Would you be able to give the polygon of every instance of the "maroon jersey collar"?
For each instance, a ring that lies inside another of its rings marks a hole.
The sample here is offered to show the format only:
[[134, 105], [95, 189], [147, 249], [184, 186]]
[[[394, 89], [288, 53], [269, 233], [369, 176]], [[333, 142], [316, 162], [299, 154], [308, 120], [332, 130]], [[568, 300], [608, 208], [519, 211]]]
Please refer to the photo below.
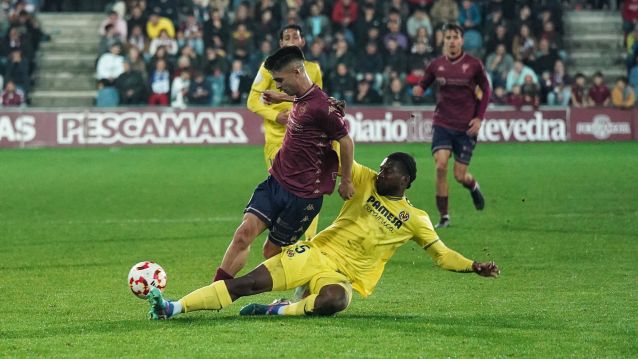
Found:
[[458, 63], [459, 62], [464, 58], [465, 54], [465, 52], [461, 52], [461, 54], [457, 57], [454, 59], [452, 59], [446, 55], [445, 56], [446, 60], [451, 63], [454, 64]]
[[296, 97], [295, 96], [294, 102], [295, 102], [299, 101], [303, 99], [311, 93], [317, 86], [316, 84], [313, 84], [305, 93], [300, 96]]

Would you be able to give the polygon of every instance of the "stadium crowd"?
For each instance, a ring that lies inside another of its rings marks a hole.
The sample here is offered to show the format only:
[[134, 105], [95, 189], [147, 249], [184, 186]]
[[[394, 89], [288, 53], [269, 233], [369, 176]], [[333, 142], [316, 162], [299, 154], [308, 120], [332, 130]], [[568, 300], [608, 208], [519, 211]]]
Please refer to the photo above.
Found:
[[37, 17], [37, 10], [38, 0], [1, 0], [0, 5], [0, 86], [2, 90], [0, 96], [2, 106], [21, 106], [26, 103], [31, 86], [36, 64], [35, 57], [41, 41], [46, 40], [48, 36], [42, 32]]

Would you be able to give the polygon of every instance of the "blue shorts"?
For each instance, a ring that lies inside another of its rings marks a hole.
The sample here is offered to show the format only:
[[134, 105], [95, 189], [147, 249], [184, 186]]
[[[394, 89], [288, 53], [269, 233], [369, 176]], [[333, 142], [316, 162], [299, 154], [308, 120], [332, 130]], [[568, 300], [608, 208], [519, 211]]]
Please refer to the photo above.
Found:
[[270, 231], [268, 238], [272, 243], [278, 246], [287, 246], [293, 244], [301, 237], [321, 208], [323, 200], [323, 196], [316, 198], [301, 198], [291, 193], [287, 190], [273, 177], [269, 176], [266, 180], [259, 184], [254, 191], [252, 196], [244, 211], [254, 214], [267, 225]]
[[463, 131], [457, 131], [438, 126], [433, 126], [432, 150], [432, 154], [441, 149], [447, 149], [452, 151], [454, 155], [455, 161], [467, 165], [469, 165], [473, 152], [477, 142], [477, 137], [472, 137]]

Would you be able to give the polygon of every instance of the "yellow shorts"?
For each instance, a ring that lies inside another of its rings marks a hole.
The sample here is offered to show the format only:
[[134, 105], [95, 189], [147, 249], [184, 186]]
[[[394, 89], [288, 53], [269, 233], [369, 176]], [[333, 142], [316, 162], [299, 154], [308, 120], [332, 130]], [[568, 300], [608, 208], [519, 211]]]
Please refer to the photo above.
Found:
[[281, 147], [283, 143], [266, 143], [264, 147], [264, 157], [266, 165], [266, 169], [269, 170], [272, 166], [272, 164], [277, 153]]
[[288, 247], [283, 248], [281, 254], [267, 260], [263, 263], [271, 274], [273, 281], [273, 291], [282, 291], [295, 288], [304, 285], [308, 285], [311, 294], [317, 294], [324, 286], [336, 284], [341, 286], [345, 289], [349, 303], [352, 298], [352, 286], [349, 279], [346, 276], [339, 272], [337, 267], [332, 260], [331, 260], [309, 242], [298, 242], [298, 243]]

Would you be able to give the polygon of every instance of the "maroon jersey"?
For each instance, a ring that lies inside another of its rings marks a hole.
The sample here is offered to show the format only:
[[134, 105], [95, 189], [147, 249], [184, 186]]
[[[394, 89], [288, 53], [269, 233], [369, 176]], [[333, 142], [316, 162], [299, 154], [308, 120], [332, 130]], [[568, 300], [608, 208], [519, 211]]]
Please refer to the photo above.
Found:
[[275, 156], [270, 172], [277, 181], [289, 191], [302, 198], [314, 198], [333, 192], [335, 185], [338, 168], [338, 158], [336, 153], [332, 148], [331, 141], [339, 139], [347, 135], [347, 128], [342, 113], [329, 105], [328, 97], [318, 86], [313, 85], [306, 93], [294, 100], [292, 109], [289, 116], [282, 147]]
[[[463, 52], [459, 57], [453, 60], [445, 56], [441, 56], [432, 61], [425, 70], [426, 74], [419, 84], [424, 90], [436, 80], [439, 88], [438, 92], [433, 124], [459, 131], [466, 131], [471, 120], [476, 117], [483, 119], [491, 94], [488, 80], [482, 62], [478, 59]], [[476, 88], [477, 84], [483, 92], [480, 101], [476, 95]]]
[[590, 88], [588, 92], [589, 97], [593, 100], [596, 106], [603, 106], [605, 102], [610, 96], [610, 91], [605, 84], [598, 86], [594, 84]]

